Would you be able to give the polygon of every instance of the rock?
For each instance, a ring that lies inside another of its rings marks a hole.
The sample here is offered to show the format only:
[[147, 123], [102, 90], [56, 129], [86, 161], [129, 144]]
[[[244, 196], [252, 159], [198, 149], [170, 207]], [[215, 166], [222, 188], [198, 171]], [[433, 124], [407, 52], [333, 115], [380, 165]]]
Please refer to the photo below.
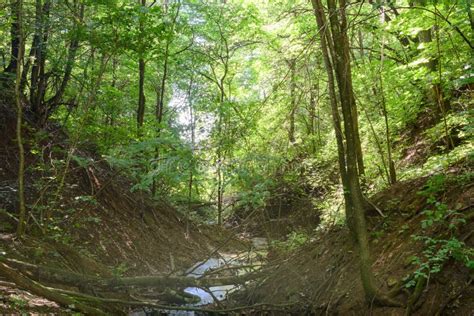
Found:
[[393, 277], [389, 277], [387, 280], [387, 285], [390, 287], [394, 287], [398, 282], [398, 280], [397, 279]]

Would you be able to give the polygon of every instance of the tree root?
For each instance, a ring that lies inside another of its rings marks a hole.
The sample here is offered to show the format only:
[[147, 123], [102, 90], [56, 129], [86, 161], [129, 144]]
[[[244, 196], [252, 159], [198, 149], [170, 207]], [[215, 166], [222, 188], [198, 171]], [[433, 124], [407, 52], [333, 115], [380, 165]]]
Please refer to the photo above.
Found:
[[415, 306], [419, 299], [425, 287], [427, 280], [425, 277], [420, 277], [417, 281], [413, 294], [409, 297], [407, 306], [406, 307], [405, 316], [410, 316], [414, 310]]
[[404, 307], [405, 305], [401, 302], [388, 295], [380, 292], [375, 294], [376, 295], [372, 297], [371, 301], [381, 306], [396, 307]]

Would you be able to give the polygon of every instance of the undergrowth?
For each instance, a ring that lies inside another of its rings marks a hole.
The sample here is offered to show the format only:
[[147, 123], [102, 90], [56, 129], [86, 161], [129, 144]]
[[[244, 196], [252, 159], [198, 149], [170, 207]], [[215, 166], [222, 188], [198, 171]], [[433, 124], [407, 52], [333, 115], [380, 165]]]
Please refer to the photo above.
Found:
[[441, 272], [445, 264], [451, 259], [461, 263], [470, 269], [474, 269], [474, 248], [468, 246], [456, 236], [456, 233], [462, 225], [467, 224], [463, 214], [459, 211], [450, 209], [438, 196], [445, 190], [448, 185], [460, 185], [468, 183], [472, 178], [472, 174], [467, 174], [460, 176], [448, 176], [440, 174], [432, 177], [428, 180], [424, 188], [417, 194], [426, 197], [427, 208], [422, 213], [425, 217], [421, 222], [421, 235], [411, 235], [414, 240], [422, 243], [424, 247], [421, 256], [414, 256], [410, 258], [411, 262], [416, 266], [416, 270], [411, 274], [404, 278], [405, 286], [409, 288], [415, 286], [420, 279], [429, 279], [431, 275]]

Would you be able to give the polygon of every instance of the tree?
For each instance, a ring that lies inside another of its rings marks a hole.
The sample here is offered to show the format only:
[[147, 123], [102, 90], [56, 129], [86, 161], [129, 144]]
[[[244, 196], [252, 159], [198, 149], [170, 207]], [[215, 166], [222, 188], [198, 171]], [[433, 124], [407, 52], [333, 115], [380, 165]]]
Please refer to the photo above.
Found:
[[139, 38], [138, 55], [139, 55], [138, 62], [139, 68], [138, 97], [137, 120], [137, 133], [138, 137], [142, 137], [142, 127], [144, 122], [145, 110], [145, 94], [144, 90], [145, 78], [145, 61], [144, 57], [145, 51], [145, 46], [143, 32], [144, 34], [144, 23], [145, 23], [143, 15], [146, 14], [146, 10], [147, 8], [146, 4], [146, 0], [139, 0], [141, 7], [139, 17], [139, 27], [138, 34]]
[[18, 50], [16, 53], [17, 60], [14, 69], [16, 74], [15, 83], [15, 99], [17, 114], [16, 134], [19, 152], [18, 183], [19, 216], [18, 218], [17, 235], [20, 239], [26, 231], [26, 217], [27, 215], [25, 201], [25, 187], [24, 183], [25, 171], [25, 152], [23, 144], [22, 130], [23, 114], [23, 107], [21, 99], [21, 92], [20, 87], [22, 72], [22, 65], [24, 50], [23, 19], [23, 0], [18, 0], [15, 5], [16, 6], [15, 30], [14, 35], [18, 38], [13, 42], [18, 46]]
[[[346, 6], [345, 0], [340, 0], [338, 9], [335, 0], [327, 0], [328, 12], [326, 16], [321, 0], [311, 0], [320, 33], [322, 47], [328, 78], [336, 78], [343, 118], [345, 142], [345, 149], [341, 143], [342, 136], [338, 137], [338, 145], [340, 173], [344, 189], [346, 214], [348, 224], [358, 244], [361, 277], [366, 296], [369, 301], [374, 300], [386, 304], [396, 304], [392, 300], [386, 297], [378, 290], [372, 270], [366, 221], [364, 208], [366, 204], [363, 199], [360, 186], [358, 168], [358, 141], [356, 135], [358, 131], [354, 116], [355, 100], [353, 94], [349, 48], [349, 43], [347, 35]], [[338, 117], [337, 110], [333, 104], [333, 118], [335, 122], [336, 134], [340, 133], [337, 125]], [[330, 87], [331, 101], [334, 105], [336, 99], [334, 86]], [[329, 23], [330, 28], [326, 27]]]

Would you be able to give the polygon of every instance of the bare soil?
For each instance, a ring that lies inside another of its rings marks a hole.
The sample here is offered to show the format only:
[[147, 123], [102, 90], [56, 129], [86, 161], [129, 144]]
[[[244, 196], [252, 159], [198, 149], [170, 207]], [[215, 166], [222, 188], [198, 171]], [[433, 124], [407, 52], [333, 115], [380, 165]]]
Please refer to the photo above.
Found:
[[[246, 292], [240, 299], [249, 303], [294, 304], [295, 314], [304, 313], [317, 315], [405, 315], [405, 308], [381, 307], [365, 299], [359, 275], [357, 253], [348, 230], [344, 227], [337, 226], [318, 232], [312, 240], [296, 252], [273, 254], [273, 259], [270, 263], [274, 268], [264, 282]], [[434, 238], [450, 238], [450, 231], [434, 228], [426, 232], [421, 229], [421, 221], [426, 218], [421, 212], [429, 207], [425, 198], [416, 192], [422, 190], [428, 178], [420, 178], [415, 180], [400, 182], [390, 188], [372, 197], [372, 201], [383, 211], [386, 217], [382, 218], [376, 212], [369, 214], [373, 268], [380, 288], [387, 293], [399, 287], [403, 289], [395, 299], [405, 303], [413, 290], [404, 287], [403, 279], [417, 269], [410, 259], [414, 256], [423, 257], [424, 244], [414, 240], [413, 235], [427, 234]], [[444, 266], [442, 273], [430, 275], [426, 286], [414, 309], [413, 315], [473, 315], [474, 307], [474, 296], [473, 271], [451, 258]], [[474, 223], [473, 219], [474, 203], [474, 183], [471, 176], [471, 182], [461, 184], [449, 183], [446, 190], [438, 194], [438, 198], [451, 209], [460, 212], [468, 221], [453, 233], [469, 247], [474, 247]], [[451, 170], [451, 174], [466, 174], [468, 170], [459, 167]]]

